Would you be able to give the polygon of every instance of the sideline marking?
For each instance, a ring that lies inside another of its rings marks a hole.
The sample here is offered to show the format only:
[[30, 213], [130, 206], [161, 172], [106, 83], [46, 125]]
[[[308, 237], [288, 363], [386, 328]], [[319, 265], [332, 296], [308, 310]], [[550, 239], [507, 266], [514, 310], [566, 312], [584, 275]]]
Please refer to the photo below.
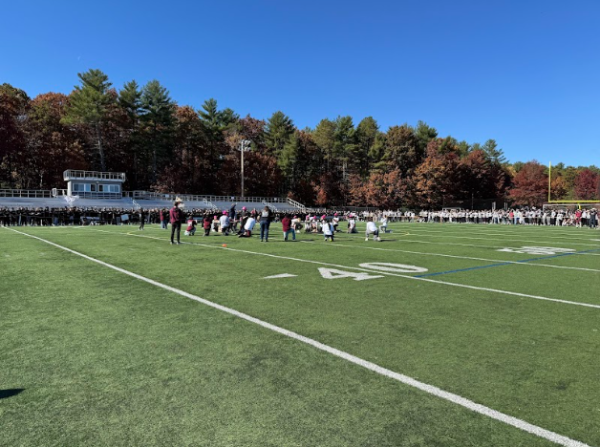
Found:
[[12, 229], [9, 230], [37, 240], [137, 279], [155, 286], [201, 303], [218, 310], [230, 314], [311, 346], [369, 370], [463, 407], [480, 414], [566, 447], [592, 447], [583, 443], [490, 408], [458, 395], [420, 381], [408, 376], [393, 371], [376, 364], [294, 332], [251, 316], [236, 310], [216, 303], [184, 291], [145, 277], [52, 242], [32, 235]]
[[[224, 247], [207, 244], [188, 242], [181, 242], [185, 245], [201, 246], [208, 248], [225, 250], [275, 258], [295, 261], [300, 262], [346, 269], [352, 269], [372, 273], [374, 272], [390, 276], [393, 276], [415, 280], [428, 282], [456, 287], [497, 293], [546, 301], [592, 308], [596, 309], [600, 309], [600, 305], [558, 299], [502, 290], [498, 289], [487, 288], [426, 278], [420, 278], [415, 276], [405, 275], [377, 270], [323, 262], [283, 256], [228, 247]], [[167, 239], [137, 234], [130, 234], [97, 229], [96, 231], [113, 234], [151, 239], [166, 243]]]

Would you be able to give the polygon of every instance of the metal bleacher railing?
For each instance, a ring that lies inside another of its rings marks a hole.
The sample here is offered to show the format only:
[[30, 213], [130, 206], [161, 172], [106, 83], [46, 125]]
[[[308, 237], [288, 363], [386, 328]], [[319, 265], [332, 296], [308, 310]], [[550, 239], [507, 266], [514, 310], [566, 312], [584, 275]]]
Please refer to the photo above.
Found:
[[11, 189], [0, 189], [0, 197], [13, 198], [53, 198], [54, 196], [52, 195], [53, 191], [51, 190], [33, 190]]
[[89, 179], [112, 180], [119, 180], [124, 182], [126, 179], [125, 173], [98, 172], [96, 171], [70, 170], [65, 170], [63, 176], [65, 181], [72, 179]]
[[[125, 191], [121, 194], [96, 192], [78, 192], [73, 195], [81, 199], [90, 199], [115, 200], [130, 199], [134, 201], [162, 201], [169, 202], [178, 198], [186, 202], [199, 202], [203, 204], [205, 208], [212, 209], [219, 209], [231, 203], [255, 204], [258, 206], [267, 205], [276, 211], [280, 208], [283, 209], [295, 209], [305, 212], [310, 209], [298, 202], [288, 198], [276, 197], [259, 197], [222, 196], [204, 195], [174, 194], [167, 194], [155, 192], [141, 191]], [[49, 199], [68, 196], [67, 189], [55, 189], [49, 190], [0, 189], [0, 198], [19, 198], [42, 199]]]

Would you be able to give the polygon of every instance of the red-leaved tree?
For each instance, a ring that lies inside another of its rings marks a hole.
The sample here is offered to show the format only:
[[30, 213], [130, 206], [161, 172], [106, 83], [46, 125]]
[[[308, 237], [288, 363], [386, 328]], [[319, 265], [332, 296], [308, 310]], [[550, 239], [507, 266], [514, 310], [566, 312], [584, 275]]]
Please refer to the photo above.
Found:
[[579, 172], [574, 182], [576, 198], [583, 200], [591, 200], [599, 198], [599, 184], [600, 176], [591, 170], [586, 168]]
[[509, 197], [513, 199], [516, 205], [521, 205], [538, 206], [542, 204], [547, 194], [547, 186], [548, 178], [543, 166], [534, 160], [524, 164], [521, 170], [514, 176], [513, 185], [509, 192]]

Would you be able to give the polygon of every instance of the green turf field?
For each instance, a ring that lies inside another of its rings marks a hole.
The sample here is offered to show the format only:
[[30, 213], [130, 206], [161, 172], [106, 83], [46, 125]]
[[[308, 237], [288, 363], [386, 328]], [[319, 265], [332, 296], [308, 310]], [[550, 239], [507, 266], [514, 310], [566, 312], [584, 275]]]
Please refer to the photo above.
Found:
[[[269, 243], [220, 235], [183, 237], [181, 246], [170, 246], [168, 232], [151, 225], [141, 232], [132, 226], [21, 228], [0, 230], [0, 446], [518, 446], [585, 445], [600, 446], [600, 231], [572, 228], [421, 224], [391, 224], [382, 242], [365, 242], [363, 234], [337, 234], [335, 243], [323, 242], [321, 235], [299, 234], [296, 242], [283, 243], [279, 225], [274, 224]], [[324, 350], [293, 337], [295, 333], [321, 343]], [[227, 312], [230, 308], [259, 320], [253, 322]], [[219, 304], [229, 309], [212, 308], [196, 298]], [[458, 403], [447, 400], [443, 392], [466, 400]], [[264, 279], [281, 273], [295, 276]]]

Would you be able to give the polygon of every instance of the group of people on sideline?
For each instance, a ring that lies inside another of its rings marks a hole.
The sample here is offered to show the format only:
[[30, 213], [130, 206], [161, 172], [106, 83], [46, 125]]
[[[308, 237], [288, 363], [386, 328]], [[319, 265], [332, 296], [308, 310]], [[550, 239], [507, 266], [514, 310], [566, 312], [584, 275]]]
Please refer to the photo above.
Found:
[[376, 210], [356, 211], [330, 210], [317, 212], [303, 212], [299, 210], [284, 212], [273, 210], [266, 206], [262, 209], [236, 209], [235, 203], [227, 210], [201, 209], [187, 209], [179, 202], [170, 209], [137, 209], [69, 207], [59, 208], [14, 208], [0, 207], [0, 226], [51, 226], [113, 224], [137, 225], [142, 231], [146, 224], [159, 224], [165, 230], [171, 225], [174, 244], [181, 239], [174, 240], [184, 225], [185, 235], [193, 236], [200, 227], [205, 237], [215, 231], [226, 236], [252, 237], [257, 224], [260, 228], [259, 235], [261, 241], [268, 242], [271, 222], [281, 222], [284, 239], [294, 241], [298, 232], [322, 234], [326, 240], [335, 241], [335, 233], [340, 233], [342, 221], [346, 233], [357, 233], [357, 222], [366, 222], [375, 238], [387, 231], [388, 222], [405, 222], [469, 224], [555, 226], [587, 227], [598, 230], [598, 209], [568, 209], [564, 208], [546, 209], [535, 208], [480, 210], [446, 209], [435, 211], [386, 211]]

